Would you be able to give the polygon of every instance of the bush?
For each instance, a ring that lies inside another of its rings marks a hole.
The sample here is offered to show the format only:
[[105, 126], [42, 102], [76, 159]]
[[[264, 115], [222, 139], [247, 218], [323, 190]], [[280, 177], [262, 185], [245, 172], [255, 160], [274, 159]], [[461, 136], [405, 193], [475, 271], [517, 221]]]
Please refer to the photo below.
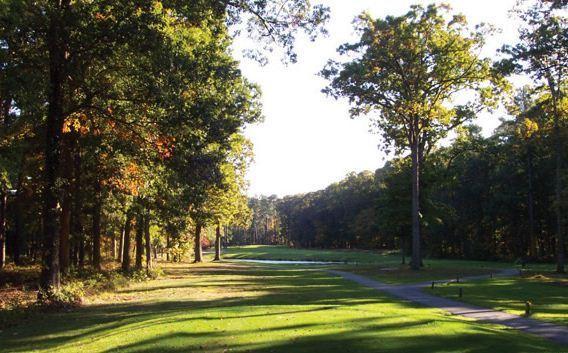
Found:
[[62, 284], [59, 290], [50, 290], [49, 293], [40, 290], [38, 294], [39, 303], [41, 306], [52, 307], [74, 307], [82, 304], [85, 293], [85, 284], [81, 281], [73, 280]]
[[148, 280], [155, 279], [163, 275], [163, 272], [159, 266], [148, 271], [144, 269], [140, 270], [133, 271], [130, 275], [130, 279], [133, 281], [138, 282], [142, 282]]

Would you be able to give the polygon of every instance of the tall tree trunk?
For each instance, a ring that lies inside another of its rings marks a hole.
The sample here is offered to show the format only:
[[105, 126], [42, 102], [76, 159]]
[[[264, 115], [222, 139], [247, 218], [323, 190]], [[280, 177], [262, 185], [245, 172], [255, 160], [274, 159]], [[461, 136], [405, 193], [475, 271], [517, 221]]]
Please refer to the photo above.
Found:
[[6, 261], [6, 226], [7, 204], [7, 188], [2, 184], [0, 191], [0, 270], [4, 268]]
[[555, 209], [557, 225], [557, 242], [556, 246], [557, 256], [557, 273], [565, 273], [565, 244], [563, 220], [562, 207], [562, 163], [563, 165], [562, 154], [563, 146], [560, 130], [560, 119], [558, 109], [558, 98], [556, 94], [553, 94], [554, 118], [555, 153], [556, 166], [555, 167]]
[[60, 249], [59, 253], [60, 265], [60, 269], [62, 274], [66, 274], [69, 272], [70, 262], [70, 239], [71, 216], [71, 196], [65, 192], [63, 199], [61, 210], [60, 223], [60, 230], [59, 234], [60, 240]]
[[414, 270], [420, 270], [421, 256], [420, 247], [421, 243], [420, 236], [420, 214], [419, 201], [420, 195], [419, 190], [420, 182], [420, 163], [418, 142], [413, 143], [411, 148], [412, 168], [412, 205], [411, 209], [412, 213], [412, 251], [411, 268]]
[[82, 270], [84, 268], [85, 264], [85, 241], [84, 237], [81, 237], [80, 241], [79, 239], [78, 250], [78, 268]]
[[[22, 182], [20, 181], [17, 188], [14, 205], [14, 231], [13, 235], [14, 243], [14, 263], [18, 266], [22, 264], [21, 259], [21, 253], [24, 249], [23, 245], [24, 235], [24, 224], [22, 218], [22, 194], [21, 192]], [[20, 178], [23, 179], [23, 174]]]
[[214, 261], [220, 261], [221, 259], [221, 233], [220, 226], [221, 225], [217, 224], [216, 229], [215, 249], [215, 254]]
[[535, 232], [534, 206], [533, 183], [533, 154], [532, 147], [529, 141], [529, 145], [527, 149], [527, 163], [528, 185], [528, 199], [529, 233], [529, 250], [528, 252], [531, 258], [538, 258], [537, 249], [537, 240]]
[[100, 181], [97, 176], [94, 185], [94, 201], [92, 219], [92, 227], [93, 245], [92, 258], [93, 268], [99, 271], [101, 270], [101, 214], [102, 204], [101, 185]]
[[76, 140], [75, 149], [73, 160], [74, 179], [73, 184], [73, 198], [72, 221], [72, 236], [77, 246], [77, 254], [78, 258], [76, 263], [79, 269], [83, 269], [85, 261], [85, 237], [82, 219], [83, 207], [82, 183], [81, 156], [81, 152], [78, 139]]
[[60, 288], [59, 249], [59, 235], [57, 231], [58, 201], [57, 173], [59, 168], [60, 158], [60, 142], [64, 118], [64, 92], [66, 49], [66, 35], [65, 30], [66, 14], [71, 0], [64, 0], [51, 5], [49, 9], [49, 20], [47, 34], [47, 47], [49, 59], [49, 73], [48, 106], [45, 127], [44, 172], [43, 205], [43, 237], [42, 270], [40, 276], [40, 295], [45, 294], [49, 296]]
[[141, 211], [137, 218], [136, 224], [135, 255], [135, 270], [142, 270], [142, 261], [144, 249], [143, 241], [144, 233], [144, 218]]
[[127, 274], [130, 270], [131, 261], [130, 256], [130, 235], [132, 224], [132, 220], [133, 218], [131, 209], [127, 213], [124, 228], [124, 233], [123, 237], [124, 239], [123, 243], [122, 262], [122, 271]]
[[170, 261], [170, 235], [168, 234], [166, 234], [166, 261]]
[[59, 232], [60, 249], [59, 253], [60, 269], [61, 273], [65, 275], [69, 272], [70, 262], [70, 241], [71, 221], [72, 199], [72, 192], [71, 188], [73, 183], [72, 179], [73, 177], [73, 169], [71, 146], [71, 136], [64, 136], [62, 143], [62, 176], [65, 182], [63, 189], [63, 194], [60, 219]]
[[202, 262], [202, 255], [201, 238], [201, 234], [202, 228], [201, 224], [196, 224], [194, 243], [195, 241], [194, 248], [194, 263]]
[[562, 208], [562, 187], [563, 145], [560, 127], [560, 113], [558, 107], [560, 99], [560, 91], [559, 82], [556, 82], [549, 71], [546, 72], [547, 81], [552, 98], [554, 119], [553, 133], [554, 139], [555, 169], [555, 209], [557, 228], [556, 233], [557, 273], [565, 273], [565, 247], [564, 230]]
[[146, 213], [146, 217], [144, 219], [144, 230], [145, 246], [146, 264], [146, 268], [148, 274], [152, 269], [153, 267], [152, 260], [152, 249], [150, 231], [150, 215]]
[[119, 263], [122, 263], [123, 261], [123, 253], [125, 234], [125, 226], [124, 224], [121, 228], [119, 243], [118, 255], [117, 259]]

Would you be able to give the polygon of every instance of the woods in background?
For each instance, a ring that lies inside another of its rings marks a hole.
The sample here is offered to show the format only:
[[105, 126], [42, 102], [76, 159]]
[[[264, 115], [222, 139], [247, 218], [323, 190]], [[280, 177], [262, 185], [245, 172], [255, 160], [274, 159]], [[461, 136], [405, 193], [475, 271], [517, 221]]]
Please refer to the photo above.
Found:
[[[524, 23], [519, 29], [519, 42], [514, 45], [504, 45], [494, 60], [481, 56], [486, 38], [491, 35], [492, 29], [482, 25], [470, 27], [464, 16], [452, 13], [447, 5], [412, 6], [407, 14], [376, 19], [364, 12], [354, 21], [359, 40], [341, 45], [337, 51], [345, 60], [330, 60], [320, 74], [330, 82], [323, 92], [334, 98], [347, 98], [351, 117], [366, 116], [381, 135], [380, 147], [396, 157], [374, 173], [349, 174], [347, 178], [320, 191], [271, 201], [271, 208], [278, 211], [279, 234], [271, 242], [285, 240], [295, 246], [349, 248], [400, 248], [412, 254], [411, 267], [417, 271], [421, 266], [424, 249], [429, 256], [487, 259], [511, 259], [556, 260], [558, 272], [564, 272], [565, 252], [567, 174], [566, 170], [568, 103], [566, 93], [568, 66], [568, 27], [565, 15], [566, 1], [526, 1], [517, 3], [514, 11]], [[496, 108], [504, 102], [509, 115], [490, 138], [481, 137], [480, 129], [470, 123], [484, 110], [496, 116]], [[515, 90], [506, 78], [514, 75], [523, 75], [532, 79], [532, 85]], [[269, 207], [255, 210], [254, 218], [263, 218]], [[450, 145], [439, 143], [453, 135], [457, 136]], [[262, 198], [250, 202], [254, 205], [268, 200]], [[256, 226], [248, 232], [257, 234]], [[260, 242], [253, 236], [248, 241]]]
[[[422, 177], [422, 200], [423, 208], [421, 216], [422, 244], [426, 256], [431, 257], [494, 260], [554, 261], [556, 252], [556, 232], [554, 176], [555, 172], [553, 118], [546, 111], [548, 102], [546, 94], [514, 119], [504, 121], [492, 136], [484, 138], [477, 126], [468, 126], [460, 129], [455, 142], [448, 146], [436, 149], [425, 162], [426, 167]], [[410, 178], [411, 166], [408, 158], [397, 158], [374, 172], [351, 173], [343, 180], [320, 191], [280, 198], [263, 198], [250, 201], [255, 204], [271, 200], [270, 205], [261, 209], [252, 208], [260, 218], [270, 209], [276, 209], [276, 216], [270, 224], [280, 224], [275, 228], [269, 228], [268, 237], [255, 238], [252, 226], [242, 238], [235, 232], [235, 243], [277, 243], [300, 247], [376, 249], [402, 249], [403, 253], [410, 254], [411, 215], [409, 209], [411, 194]]]

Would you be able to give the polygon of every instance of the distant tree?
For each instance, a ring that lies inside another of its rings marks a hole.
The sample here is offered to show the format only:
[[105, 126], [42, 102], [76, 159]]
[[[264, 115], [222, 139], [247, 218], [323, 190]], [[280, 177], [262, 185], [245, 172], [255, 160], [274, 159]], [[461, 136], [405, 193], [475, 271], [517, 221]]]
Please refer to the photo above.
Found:
[[556, 161], [555, 182], [555, 208], [557, 227], [556, 231], [557, 235], [556, 249], [557, 253], [557, 272], [565, 273], [565, 230], [563, 216], [563, 201], [562, 197], [563, 189], [562, 181], [563, 159], [563, 131], [565, 127], [562, 117], [566, 115], [566, 111], [561, 108], [565, 105], [568, 68], [568, 21], [564, 12], [568, 5], [566, 1], [550, 1], [540, 0], [527, 8], [518, 8], [517, 12], [519, 16], [526, 24], [519, 29], [520, 42], [514, 46], [505, 46], [502, 51], [510, 56], [502, 62], [502, 67], [506, 73], [528, 73], [539, 83], [547, 89], [551, 97], [551, 113], [554, 118], [553, 138], [555, 142], [554, 152]]
[[[406, 15], [376, 20], [364, 13], [357, 19], [357, 29], [361, 36], [358, 43], [342, 45], [337, 51], [341, 54], [356, 58], [344, 63], [330, 61], [321, 74], [332, 82], [323, 91], [334, 98], [347, 97], [352, 106], [350, 112], [352, 117], [375, 113], [373, 121], [380, 130], [387, 146], [394, 146], [397, 153], [409, 150], [412, 162], [412, 269], [420, 269], [420, 176], [423, 159], [440, 139], [446, 136], [449, 131], [475, 116], [476, 112], [496, 104], [494, 97], [501, 85], [492, 69], [490, 60], [481, 58], [479, 52], [489, 31], [479, 27], [470, 33], [463, 15], [449, 16], [449, 7], [432, 5], [426, 8], [414, 5]], [[466, 103], [456, 106], [452, 101], [457, 93], [465, 91], [474, 96]]]

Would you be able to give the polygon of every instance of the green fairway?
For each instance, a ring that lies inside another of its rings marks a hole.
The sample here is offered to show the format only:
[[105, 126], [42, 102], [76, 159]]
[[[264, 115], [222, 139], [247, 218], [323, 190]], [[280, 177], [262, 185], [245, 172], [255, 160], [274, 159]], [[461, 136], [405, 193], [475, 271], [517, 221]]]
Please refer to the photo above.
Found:
[[502, 269], [516, 267], [513, 263], [460, 260], [425, 259], [423, 269], [418, 272], [411, 270], [408, 265], [401, 265], [401, 260], [398, 254], [391, 252], [348, 250], [326, 250], [296, 249], [283, 246], [271, 246], [256, 245], [252, 246], [232, 247], [225, 250], [224, 259], [248, 259], [281, 260], [331, 261], [345, 263], [340, 265], [332, 265], [335, 267], [340, 266], [344, 270], [370, 277], [386, 283], [396, 284], [421, 282], [435, 280], [441, 280], [476, 275], [495, 273]]
[[417, 307], [394, 300], [375, 291], [316, 270], [285, 267], [279, 269], [222, 263], [218, 264], [190, 265], [186, 264], [167, 265], [165, 277], [159, 280], [136, 284], [115, 294], [109, 294], [92, 299], [85, 307], [69, 312], [45, 313], [0, 332], [0, 352], [315, 352], [499, 352], [558, 352], [560, 347], [539, 338], [494, 325], [482, 324], [448, 316], [437, 310]]
[[511, 278], [491, 279], [448, 285], [437, 286], [431, 293], [457, 299], [458, 287], [463, 288], [463, 297], [459, 300], [484, 307], [507, 311], [514, 314], [521, 315], [525, 314], [525, 301], [532, 302], [533, 318], [549, 321], [559, 324], [568, 325], [568, 278], [550, 278], [539, 276], [534, 276], [529, 278]]
[[313, 261], [326, 261], [356, 263], [374, 263], [386, 266], [400, 264], [400, 258], [391, 252], [382, 253], [370, 251], [338, 250], [306, 249], [297, 249], [284, 246], [251, 245], [247, 246], [230, 247], [224, 250], [224, 259], [251, 259], [274, 260], [290, 260]]

